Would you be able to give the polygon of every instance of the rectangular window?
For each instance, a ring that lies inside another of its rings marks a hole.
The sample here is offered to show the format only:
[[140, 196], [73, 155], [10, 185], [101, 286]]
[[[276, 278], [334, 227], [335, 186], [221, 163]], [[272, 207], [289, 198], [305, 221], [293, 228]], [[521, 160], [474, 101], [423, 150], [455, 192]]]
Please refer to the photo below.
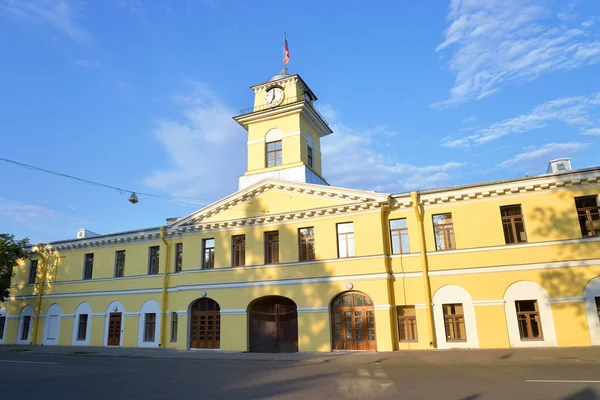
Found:
[[0, 340], [2, 340], [4, 336], [5, 327], [6, 323], [6, 317], [4, 316], [0, 316]]
[[500, 207], [503, 228], [506, 244], [526, 243], [527, 239], [524, 224], [524, 219], [522, 213], [521, 205], [510, 205]]
[[34, 284], [36, 280], [37, 274], [38, 264], [38, 260], [31, 260], [30, 265], [30, 267], [28, 279], [28, 284]]
[[313, 166], [313, 150], [310, 146], [307, 149], [308, 161], [308, 165], [311, 169]]
[[315, 260], [314, 232], [314, 227], [309, 227], [307, 228], [301, 228], [298, 230], [299, 242], [299, 257], [300, 261], [304, 261]]
[[416, 313], [415, 306], [397, 306], [398, 331], [399, 335], [399, 341], [404, 342], [418, 341], [417, 330], [417, 326]]
[[124, 250], [120, 250], [115, 252], [115, 277], [123, 277], [124, 275], [125, 269], [126, 251]]
[[338, 257], [341, 258], [351, 257], [355, 256], [354, 241], [354, 234], [353, 223], [341, 223], [337, 224], [338, 246]]
[[27, 340], [29, 336], [29, 334], [31, 318], [30, 316], [24, 316], [23, 318], [21, 335], [20, 340]]
[[442, 304], [444, 318], [446, 338], [446, 342], [457, 341], [467, 341], [463, 306], [462, 304]]
[[515, 301], [519, 329], [521, 340], [539, 340], [543, 339], [543, 335], [542, 330], [539, 312], [538, 305], [536, 300], [524, 300], [522, 301]]
[[160, 273], [159, 272], [159, 260], [160, 246], [153, 246], [149, 248], [149, 257], [148, 274], [152, 275]]
[[174, 265], [174, 271], [176, 272], [180, 272], [182, 271], [183, 261], [183, 243], [177, 243], [176, 246], [175, 256]]
[[84, 280], [88, 280], [92, 279], [93, 271], [93, 267], [94, 255], [93, 253], [89, 253], [84, 255], [84, 274], [83, 278]]
[[408, 231], [407, 226], [407, 219], [396, 219], [394, 220], [390, 220], [390, 228], [391, 238], [392, 254], [398, 254], [409, 253]]
[[273, 141], [275, 142], [266, 143], [266, 151], [267, 167], [277, 166], [282, 164], [282, 141]]
[[155, 313], [147, 313], [146, 312], [145, 317], [144, 341], [145, 342], [154, 342], [155, 340], [156, 315]]
[[575, 200], [581, 232], [583, 237], [600, 236], [600, 205], [598, 195], [594, 196], [590, 196], [576, 197]]
[[279, 234], [277, 230], [272, 232], [265, 232], [265, 264], [275, 264], [279, 263]]
[[79, 317], [77, 335], [77, 341], [85, 341], [87, 336], [87, 334], [88, 314], [80, 314]]
[[214, 267], [215, 240], [214, 237], [210, 239], [203, 239], [203, 252], [202, 269], [213, 269]]
[[171, 339], [170, 337], [171, 342], [176, 342], [177, 340], [178, 320], [178, 315], [176, 312], [172, 312], [171, 315]]
[[232, 236], [232, 264], [234, 267], [245, 266], [245, 235], [239, 235], [235, 236]]
[[452, 213], [447, 213], [443, 214], [433, 215], [433, 220], [436, 248], [438, 250], [448, 250], [455, 249], [456, 247], [454, 235], [454, 231], [452, 217]]

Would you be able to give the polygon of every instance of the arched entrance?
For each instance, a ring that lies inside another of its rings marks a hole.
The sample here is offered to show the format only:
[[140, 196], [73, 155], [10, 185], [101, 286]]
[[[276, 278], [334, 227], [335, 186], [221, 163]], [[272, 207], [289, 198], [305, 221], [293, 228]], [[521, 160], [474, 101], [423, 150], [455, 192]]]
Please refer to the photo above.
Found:
[[248, 306], [249, 327], [249, 352], [276, 353], [289, 353], [298, 351], [298, 335], [297, 306], [291, 299], [279, 296], [268, 296], [257, 299]]
[[220, 349], [220, 305], [215, 301], [208, 298], [203, 298], [194, 302], [190, 308], [190, 323], [189, 338], [190, 348], [209, 349]]
[[333, 350], [376, 350], [376, 339], [374, 305], [369, 296], [359, 292], [347, 292], [337, 296], [331, 303], [332, 337]]

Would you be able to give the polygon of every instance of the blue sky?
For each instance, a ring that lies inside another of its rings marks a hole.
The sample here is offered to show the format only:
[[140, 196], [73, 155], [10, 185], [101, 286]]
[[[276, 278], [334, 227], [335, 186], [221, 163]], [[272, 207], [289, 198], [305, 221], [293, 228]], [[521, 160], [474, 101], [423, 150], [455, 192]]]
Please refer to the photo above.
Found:
[[[290, 72], [300, 74], [319, 98], [319, 107], [336, 133], [323, 140], [324, 174], [331, 185], [395, 193], [410, 190], [544, 173], [550, 158], [571, 157], [574, 169], [600, 165], [600, 8], [598, 0], [483, 0], [421, 1], [339, 2], [111, 0], [101, 1], [0, 0], [0, 111], [1, 140], [0, 156], [128, 189], [172, 196], [203, 206], [235, 191], [245, 168], [245, 131], [230, 118], [253, 103], [251, 85], [264, 82], [281, 67], [283, 31], [287, 32], [291, 55]], [[78, 227], [104, 233], [162, 225], [167, 217], [182, 216], [200, 208], [141, 196], [139, 204], [130, 205], [126, 194], [0, 163], [0, 230], [37, 241], [73, 238]]]

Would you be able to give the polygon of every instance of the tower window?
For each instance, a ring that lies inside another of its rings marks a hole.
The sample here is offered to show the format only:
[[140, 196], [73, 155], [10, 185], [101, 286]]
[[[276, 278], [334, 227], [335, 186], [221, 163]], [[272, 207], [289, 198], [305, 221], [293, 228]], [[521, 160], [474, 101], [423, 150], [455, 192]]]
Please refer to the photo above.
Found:
[[311, 169], [313, 166], [313, 150], [309, 145], [307, 149], [308, 161], [308, 165]]
[[266, 153], [267, 167], [272, 167], [277, 166], [282, 164], [282, 140], [266, 143]]

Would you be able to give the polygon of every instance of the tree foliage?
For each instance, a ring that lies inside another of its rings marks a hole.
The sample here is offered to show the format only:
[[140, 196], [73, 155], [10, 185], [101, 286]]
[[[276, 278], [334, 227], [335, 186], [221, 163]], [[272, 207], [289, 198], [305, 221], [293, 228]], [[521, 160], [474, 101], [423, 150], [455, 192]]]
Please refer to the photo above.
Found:
[[27, 238], [16, 241], [14, 235], [6, 234], [0, 234], [0, 303], [8, 297], [10, 284], [14, 269], [19, 259], [23, 259], [27, 257], [26, 247], [30, 244]]

